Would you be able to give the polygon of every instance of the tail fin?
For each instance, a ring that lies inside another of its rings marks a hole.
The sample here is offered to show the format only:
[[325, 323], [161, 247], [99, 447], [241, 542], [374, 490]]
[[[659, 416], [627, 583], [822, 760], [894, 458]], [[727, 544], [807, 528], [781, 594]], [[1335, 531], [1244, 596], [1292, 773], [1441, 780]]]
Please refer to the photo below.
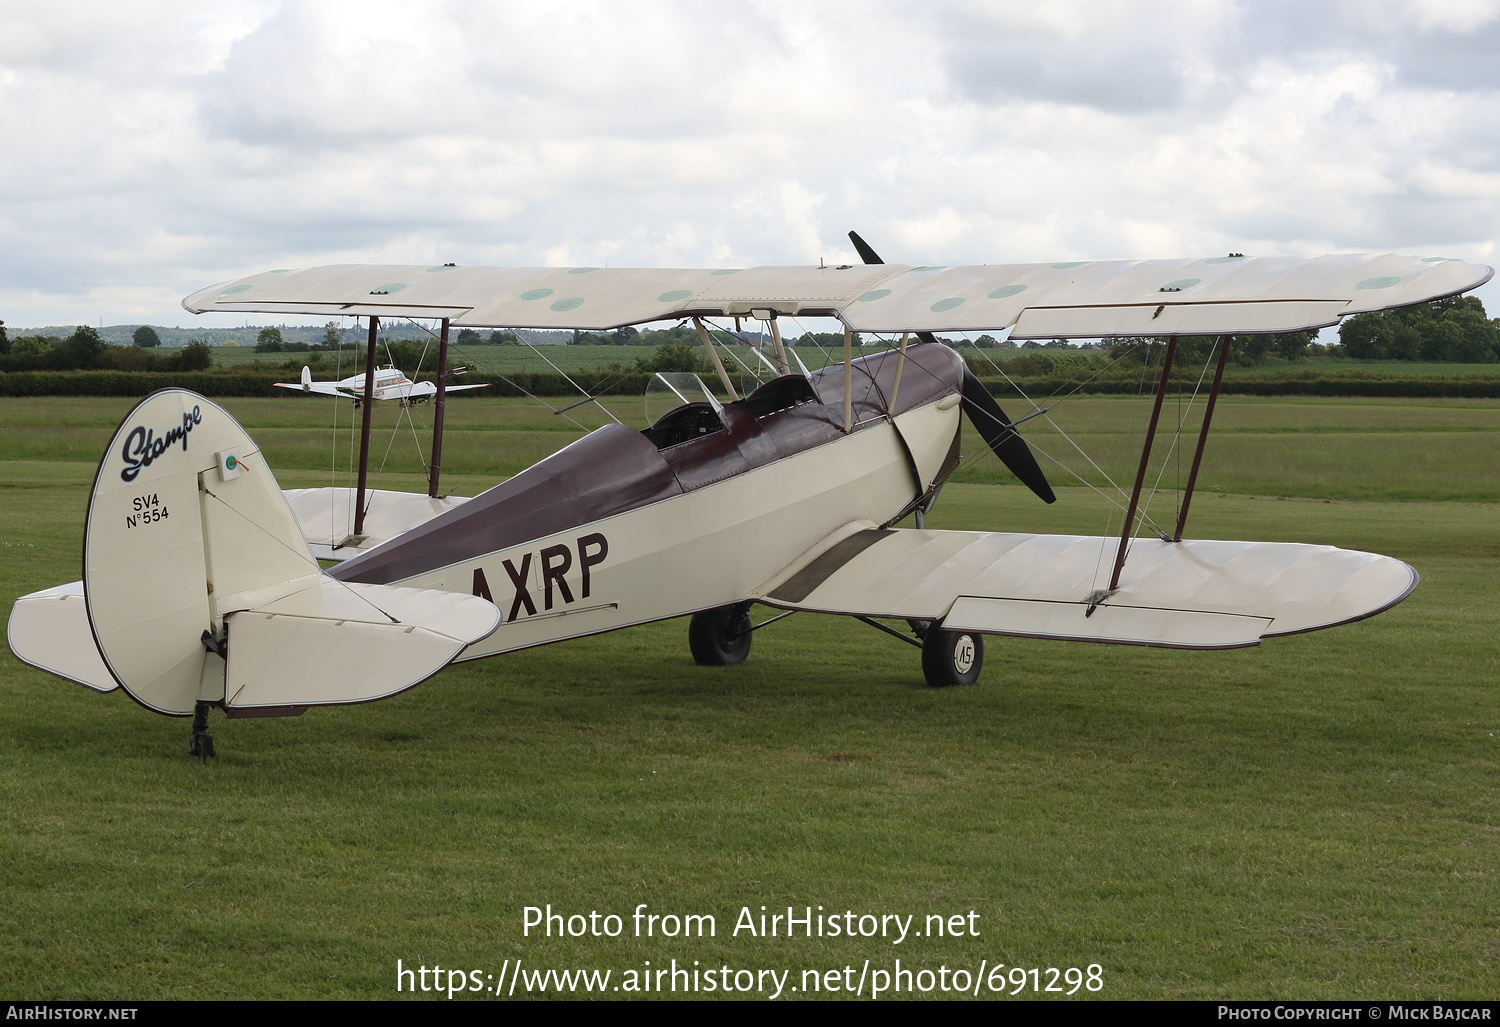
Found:
[[109, 445], [95, 478], [85, 532], [83, 582], [90, 628], [108, 670], [135, 700], [158, 712], [185, 716], [200, 701], [223, 701], [227, 709], [367, 701], [412, 686], [439, 670], [467, 645], [494, 630], [500, 615], [490, 604], [423, 590], [363, 586], [357, 592], [323, 575], [256, 444], [229, 414], [212, 401], [182, 389], [168, 389], [152, 394], [127, 415]]
[[304, 365], [301, 374], [301, 384], [304, 392], [311, 392], [312, 379], [309, 365]]

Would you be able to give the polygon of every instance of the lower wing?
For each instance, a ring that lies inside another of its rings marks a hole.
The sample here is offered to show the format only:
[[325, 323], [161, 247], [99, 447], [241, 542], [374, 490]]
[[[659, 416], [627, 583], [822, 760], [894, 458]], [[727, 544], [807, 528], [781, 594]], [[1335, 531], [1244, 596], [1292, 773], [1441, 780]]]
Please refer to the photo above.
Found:
[[1133, 540], [1117, 590], [1106, 592], [1118, 538], [877, 528], [866, 522], [845, 525], [751, 596], [770, 606], [859, 616], [941, 621], [946, 629], [1008, 635], [1180, 648], [1234, 648], [1258, 644], [1264, 638], [1316, 630], [1369, 617], [1402, 601], [1417, 586], [1417, 571], [1394, 558], [1318, 545], [1258, 542]]

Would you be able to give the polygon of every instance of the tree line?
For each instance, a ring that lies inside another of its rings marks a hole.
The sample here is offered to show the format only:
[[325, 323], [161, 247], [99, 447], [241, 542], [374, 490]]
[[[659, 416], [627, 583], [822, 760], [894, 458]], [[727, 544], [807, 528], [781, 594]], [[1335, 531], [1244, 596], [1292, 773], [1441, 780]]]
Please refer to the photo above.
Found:
[[120, 370], [125, 371], [199, 371], [208, 369], [212, 362], [211, 348], [200, 339], [167, 353], [150, 352], [152, 345], [140, 342], [141, 332], [137, 330], [137, 343], [127, 346], [111, 345], [103, 341], [95, 328], [86, 325], [78, 327], [65, 338], [54, 336], [20, 336], [11, 340], [0, 322], [0, 371]]
[[[311, 344], [285, 341], [279, 327], [266, 327], [259, 331], [254, 351], [258, 353], [303, 352], [333, 352], [363, 348], [366, 344], [365, 340], [350, 338], [338, 320], [325, 323], [323, 342]], [[471, 329], [461, 329], [453, 341], [458, 345], [518, 345], [519, 341], [514, 332], [497, 330], [484, 333]]]

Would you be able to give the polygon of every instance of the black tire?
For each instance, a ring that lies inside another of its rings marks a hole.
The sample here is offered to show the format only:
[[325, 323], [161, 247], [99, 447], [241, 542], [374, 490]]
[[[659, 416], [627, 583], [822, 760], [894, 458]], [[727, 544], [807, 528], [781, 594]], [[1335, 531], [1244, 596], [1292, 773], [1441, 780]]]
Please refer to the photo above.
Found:
[[926, 682], [934, 688], [973, 684], [978, 678], [983, 666], [983, 636], [975, 632], [942, 630], [934, 624], [925, 635], [922, 651], [922, 665]]
[[700, 612], [691, 616], [689, 628], [689, 645], [695, 661], [700, 666], [725, 666], [742, 662], [750, 651], [752, 639], [749, 602]]

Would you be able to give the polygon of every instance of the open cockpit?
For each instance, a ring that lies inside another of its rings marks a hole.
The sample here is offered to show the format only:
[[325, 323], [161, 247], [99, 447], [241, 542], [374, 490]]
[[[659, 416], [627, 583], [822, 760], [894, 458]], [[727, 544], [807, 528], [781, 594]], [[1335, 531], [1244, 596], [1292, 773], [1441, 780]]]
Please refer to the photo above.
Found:
[[[652, 420], [651, 426], [642, 432], [660, 449], [667, 449], [726, 429], [726, 408], [696, 374], [680, 372], [662, 372], [656, 374], [648, 387], [646, 406], [648, 415], [674, 398], [678, 403]], [[728, 407], [759, 420], [806, 404], [818, 402], [818, 396], [805, 375], [793, 374], [776, 378], [760, 386], [748, 396], [729, 402]]]

